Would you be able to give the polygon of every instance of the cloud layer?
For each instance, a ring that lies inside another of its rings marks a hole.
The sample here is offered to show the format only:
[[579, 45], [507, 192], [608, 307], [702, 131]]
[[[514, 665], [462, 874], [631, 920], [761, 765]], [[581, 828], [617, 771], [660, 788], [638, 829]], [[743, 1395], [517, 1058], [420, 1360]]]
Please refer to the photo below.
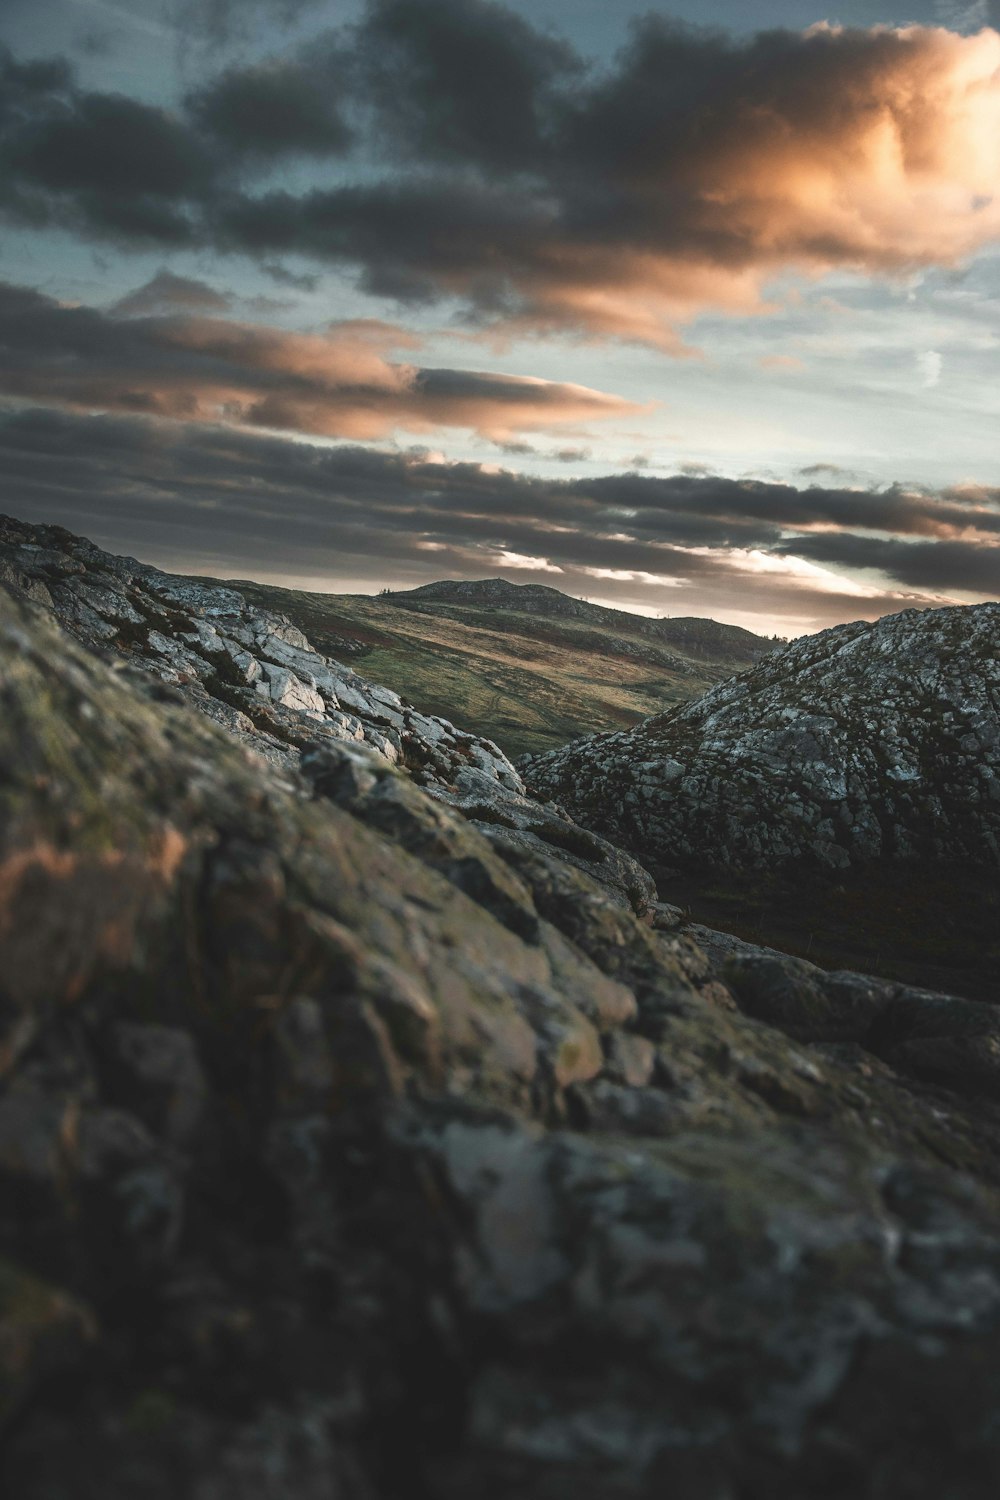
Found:
[[513, 434], [619, 416], [636, 409], [621, 399], [578, 385], [472, 371], [427, 368], [388, 360], [386, 351], [415, 342], [402, 331], [368, 319], [342, 323], [323, 334], [298, 333], [182, 310], [223, 307], [226, 301], [204, 284], [162, 272], [120, 302], [111, 313], [87, 307], [65, 305], [31, 289], [0, 283], [0, 393], [52, 404], [270, 428], [331, 437], [375, 440], [399, 431], [428, 432], [443, 428], [468, 428], [496, 442], [509, 441]]
[[977, 488], [937, 493], [771, 484], [710, 476], [614, 474], [591, 480], [544, 480], [476, 464], [435, 461], [426, 454], [325, 447], [233, 429], [46, 410], [0, 412], [0, 463], [20, 516], [61, 522], [113, 547], [180, 568], [306, 582], [315, 587], [402, 585], [448, 576], [479, 577], [497, 572], [526, 580], [541, 577], [568, 592], [679, 614], [712, 615], [791, 633], [897, 609], [1000, 594], [1000, 491]]
[[[0, 468], [18, 507], [170, 564], [275, 576], [364, 581], [371, 585], [503, 571], [643, 608], [783, 621], [790, 634], [852, 615], [996, 594], [1000, 585], [1000, 498], [987, 487], [856, 489], [843, 461], [881, 475], [879, 414], [899, 422], [892, 449], [903, 454], [918, 422], [926, 439], [912, 465], [938, 440], [957, 474], [985, 449], [970, 427], [995, 415], [979, 373], [993, 348], [988, 260], [951, 272], [1000, 238], [1000, 47], [995, 2], [940, 7], [950, 27], [809, 28], [736, 39], [651, 18], [634, 27], [620, 55], [590, 64], [565, 43], [494, 0], [364, 0], [357, 21], [296, 42], [316, 0], [171, 0], [198, 27], [199, 59], [169, 105], [84, 87], [64, 59], [22, 61], [0, 51], [0, 220], [39, 233], [10, 240], [62, 289], [89, 284], [102, 245], [145, 254], [145, 284], [125, 294], [120, 261], [106, 308], [74, 304], [22, 287], [0, 284]], [[682, 355], [701, 313], [759, 316], [784, 298], [784, 315], [754, 330], [706, 318], [701, 329], [719, 361], [672, 371], [647, 353], [547, 349], [548, 374], [590, 367], [634, 402], [576, 383], [437, 366], [412, 332], [370, 316], [326, 324], [324, 307], [370, 309], [345, 289], [345, 272], [362, 290], [415, 310], [424, 326], [464, 322], [447, 362], [474, 362], [469, 348], [526, 334], [633, 341]], [[322, 445], [465, 430], [541, 467], [556, 459], [592, 466], [604, 418], [636, 472], [555, 481], [411, 454]], [[790, 451], [804, 486], [717, 477], [701, 462], [655, 478], [656, 450], [768, 470]], [[664, 423], [645, 420], [644, 379], [672, 404]], [[795, 281], [837, 273], [826, 309]], [[848, 287], [880, 307], [891, 330], [857, 315]], [[286, 287], [294, 301], [276, 304], [246, 261]], [[62, 232], [75, 238], [76, 256], [45, 258]], [[905, 277], [906, 299], [871, 285]], [[306, 319], [308, 331], [266, 323]]]
[[[683, 323], [704, 309], [757, 313], [769, 278], [790, 269], [814, 276], [839, 267], [882, 276], [957, 262], [1000, 237], [1000, 35], [989, 28], [971, 36], [929, 27], [844, 29], [822, 24], [804, 33], [770, 32], [741, 42], [649, 19], [605, 71], [588, 70], [571, 49], [489, 0], [372, 0], [359, 27], [331, 34], [308, 52], [223, 72], [173, 113], [127, 98], [79, 91], [65, 65], [2, 63], [0, 115], [0, 209], [16, 222], [63, 224], [119, 244], [222, 247], [279, 263], [287, 252], [357, 269], [364, 288], [406, 300], [455, 299], [480, 323], [636, 339], [681, 353]], [[274, 167], [290, 160], [315, 166], [305, 171], [275, 187]], [[384, 171], [386, 160], [409, 164], [407, 171]]]

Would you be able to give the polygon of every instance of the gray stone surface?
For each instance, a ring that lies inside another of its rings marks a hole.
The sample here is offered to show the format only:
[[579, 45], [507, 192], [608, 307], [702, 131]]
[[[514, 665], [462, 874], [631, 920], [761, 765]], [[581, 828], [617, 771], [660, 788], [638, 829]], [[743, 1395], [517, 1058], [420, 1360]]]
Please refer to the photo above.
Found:
[[366, 681], [349, 668], [316, 652], [303, 632], [282, 616], [249, 604], [235, 588], [162, 573], [128, 558], [115, 557], [62, 529], [0, 518], [0, 580], [50, 611], [76, 639], [160, 680], [275, 766], [295, 775], [305, 754], [313, 781], [319, 776], [324, 744], [337, 764], [347, 764], [342, 745], [353, 744], [378, 767], [404, 767], [415, 782], [458, 808], [496, 841], [559, 846], [620, 901], [645, 912], [656, 895], [652, 881], [636, 860], [606, 841], [577, 827], [565, 811], [527, 800], [519, 774], [494, 743], [413, 708], [390, 689]]
[[533, 795], [560, 802], [580, 822], [663, 866], [779, 869], [801, 862], [835, 873], [882, 858], [969, 861], [994, 868], [1000, 863], [1000, 604], [895, 614], [871, 624], [857, 622], [805, 637], [684, 707], [648, 719], [626, 732], [596, 736], [521, 764]]
[[58, 527], [35, 526], [0, 517], [0, 578], [37, 602], [50, 607], [62, 625], [86, 645], [116, 650], [128, 662], [179, 688], [197, 706], [221, 723], [230, 712], [244, 716], [229, 723], [268, 758], [295, 764], [297, 753], [316, 731], [364, 743], [392, 764], [410, 764], [424, 782], [448, 784], [459, 769], [473, 763], [485, 777], [517, 793], [523, 790], [519, 775], [493, 743], [405, 706], [394, 692], [366, 683], [349, 668], [314, 651], [304, 634], [283, 617], [249, 605], [236, 589], [169, 575], [130, 559], [114, 557]]

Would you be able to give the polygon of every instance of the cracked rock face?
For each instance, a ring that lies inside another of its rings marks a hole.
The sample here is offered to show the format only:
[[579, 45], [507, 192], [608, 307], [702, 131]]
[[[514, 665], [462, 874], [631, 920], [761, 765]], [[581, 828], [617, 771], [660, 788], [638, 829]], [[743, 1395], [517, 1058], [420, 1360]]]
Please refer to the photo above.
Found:
[[[509, 1500], [769, 1499], [777, 1495], [884, 1500], [993, 1500], [1000, 1485], [1000, 1049], [995, 1008], [813, 966], [686, 928], [676, 909], [652, 905], [646, 916], [592, 875], [593, 851], [551, 812], [500, 799], [500, 781], [469, 762], [450, 782], [425, 786], [370, 743], [320, 734], [294, 774], [259, 755], [252, 729], [213, 722], [197, 692], [164, 693], [162, 678], [118, 669], [56, 629], [36, 578], [25, 601], [0, 588], [0, 1485], [14, 1500], [243, 1500]], [[258, 661], [272, 660], [210, 614], [201, 585], [188, 633], [216, 629]], [[51, 561], [44, 589], [83, 575]]]
[[54, 612], [62, 625], [86, 645], [106, 648], [178, 689], [202, 711], [224, 723], [276, 764], [296, 765], [299, 750], [320, 732], [368, 746], [390, 763], [410, 766], [428, 783], [448, 784], [457, 770], [470, 764], [512, 792], [524, 791], [518, 774], [494, 743], [465, 733], [443, 720], [420, 714], [388, 689], [364, 682], [350, 669], [317, 653], [303, 633], [282, 616], [248, 605], [237, 590], [166, 574], [127, 558], [113, 556], [59, 528], [35, 526], [0, 517], [0, 579]]
[[[278, 768], [296, 777], [304, 761], [309, 779], [323, 776], [323, 745], [356, 746], [350, 776], [378, 775], [388, 767], [404, 768], [416, 783], [460, 809], [492, 838], [533, 846], [558, 846], [618, 901], [646, 913], [656, 895], [650, 876], [632, 857], [597, 836], [578, 829], [564, 809], [527, 799], [519, 773], [494, 743], [413, 708], [389, 688], [365, 681], [353, 671], [315, 651], [304, 634], [284, 617], [251, 605], [233, 588], [166, 574], [130, 559], [109, 554], [64, 530], [0, 518], [0, 580], [21, 596], [51, 611], [62, 627], [83, 644], [110, 657], [117, 665], [145, 672]], [[339, 747], [334, 757], [338, 767], [347, 764]]]
[[930, 858], [993, 867], [1000, 865], [1000, 604], [906, 612], [877, 621], [845, 625], [802, 639], [685, 707], [646, 720], [627, 732], [599, 736], [524, 762], [521, 769], [535, 795], [558, 800], [581, 822], [663, 866], [766, 868], [773, 871], [802, 862], [834, 871], [881, 859]]

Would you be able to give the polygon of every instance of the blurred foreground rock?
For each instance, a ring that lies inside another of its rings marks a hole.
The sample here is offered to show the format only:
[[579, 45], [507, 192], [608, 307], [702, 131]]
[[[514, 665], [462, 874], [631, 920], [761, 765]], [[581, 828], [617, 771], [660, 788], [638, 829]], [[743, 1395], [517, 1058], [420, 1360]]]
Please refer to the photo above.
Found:
[[502, 1500], [769, 1499], [774, 1496], [992, 1500], [1000, 1483], [1000, 1034], [994, 1008], [841, 974], [705, 935], [706, 951], [628, 862], [616, 884], [592, 878], [611, 858], [551, 810], [536, 810], [473, 757], [424, 788], [375, 744], [338, 738], [300, 708], [301, 770], [240, 729], [235, 737], [161, 679], [99, 660], [54, 627], [36, 575], [26, 601], [0, 589], [0, 1480], [11, 1500]]

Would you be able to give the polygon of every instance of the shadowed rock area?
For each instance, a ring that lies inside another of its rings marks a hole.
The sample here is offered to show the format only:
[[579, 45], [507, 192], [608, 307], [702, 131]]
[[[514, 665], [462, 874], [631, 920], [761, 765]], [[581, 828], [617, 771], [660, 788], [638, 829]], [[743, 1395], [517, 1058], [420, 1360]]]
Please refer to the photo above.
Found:
[[[317, 666], [284, 668], [323, 700], [226, 720], [197, 628], [180, 668], [166, 647], [101, 635], [104, 660], [54, 624], [65, 577], [93, 590], [87, 609], [141, 609], [135, 563], [123, 582], [101, 553], [80, 572], [58, 572], [78, 542], [62, 533], [51, 560], [9, 559], [0, 619], [0, 1477], [13, 1500], [244, 1500], [506, 1500], [771, 1499], [774, 1495], [992, 1500], [1000, 1483], [1000, 1105], [1000, 1027], [994, 1007], [838, 973], [683, 927], [638, 866], [552, 809], [533, 805], [491, 749], [413, 767], [398, 754], [337, 720]], [[169, 607], [202, 623], [205, 595]], [[263, 667], [274, 659], [212, 623]]]
[[664, 866], [780, 869], [797, 863], [836, 872], [882, 859], [963, 861], [995, 871], [1000, 862], [1000, 604], [983, 605], [890, 615], [872, 624], [857, 622], [803, 638], [685, 707], [648, 719], [628, 732], [599, 736], [523, 763], [522, 770], [537, 795], [559, 799], [586, 824]]

